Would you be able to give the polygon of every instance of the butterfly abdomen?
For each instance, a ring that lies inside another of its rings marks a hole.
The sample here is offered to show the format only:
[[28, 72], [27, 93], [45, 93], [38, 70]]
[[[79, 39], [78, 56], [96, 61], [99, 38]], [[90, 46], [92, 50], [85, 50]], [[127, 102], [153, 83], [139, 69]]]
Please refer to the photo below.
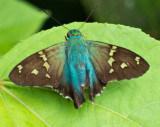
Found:
[[86, 83], [85, 85], [86, 79], [86, 68], [84, 64], [79, 64], [79, 65], [77, 69], [78, 76], [79, 82], [81, 86], [81, 87], [85, 87]]

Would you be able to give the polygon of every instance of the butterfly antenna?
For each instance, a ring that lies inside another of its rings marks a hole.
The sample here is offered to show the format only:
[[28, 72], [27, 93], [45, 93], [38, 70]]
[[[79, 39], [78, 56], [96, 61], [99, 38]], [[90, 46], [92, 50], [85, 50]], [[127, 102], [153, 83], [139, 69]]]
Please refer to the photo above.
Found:
[[67, 28], [68, 27], [63, 26], [61, 22], [60, 22], [55, 18], [46, 11], [44, 9], [40, 8], [44, 13], [45, 13], [53, 20], [66, 29], [71, 30]]
[[91, 16], [95, 10], [95, 9], [99, 6], [95, 5], [87, 18], [84, 23], [84, 24], [82, 24], [80, 28], [77, 30], [81, 29], [88, 20]]

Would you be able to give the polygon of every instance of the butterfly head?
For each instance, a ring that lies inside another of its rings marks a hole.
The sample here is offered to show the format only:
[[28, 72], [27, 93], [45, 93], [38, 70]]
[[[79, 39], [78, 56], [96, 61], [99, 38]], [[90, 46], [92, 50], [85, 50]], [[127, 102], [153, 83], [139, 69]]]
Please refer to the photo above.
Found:
[[69, 38], [75, 36], [82, 36], [80, 31], [77, 29], [74, 29], [70, 30], [67, 34], [68, 39]]

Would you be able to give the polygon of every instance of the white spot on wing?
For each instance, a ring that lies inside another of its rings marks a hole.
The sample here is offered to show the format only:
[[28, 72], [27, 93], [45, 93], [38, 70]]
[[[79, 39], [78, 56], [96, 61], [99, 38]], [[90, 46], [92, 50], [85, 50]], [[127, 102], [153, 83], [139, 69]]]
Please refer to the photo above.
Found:
[[111, 67], [112, 65], [115, 60], [111, 57], [110, 57], [108, 61], [108, 62], [110, 65]]
[[112, 49], [115, 49], [113, 50], [117, 49], [117, 46], [112, 46]]
[[116, 46], [112, 46], [112, 49], [110, 51], [109, 56], [113, 56], [114, 52], [116, 52], [117, 47]]
[[140, 56], [139, 58], [138, 56], [134, 59], [136, 60], [138, 65], [139, 65]]
[[51, 78], [49, 74], [46, 74], [47, 79], [48, 78]]
[[39, 56], [42, 57], [43, 61], [47, 61], [47, 58], [45, 54]]
[[113, 68], [111, 68], [109, 72], [110, 73], [114, 72]]
[[39, 51], [38, 53], [40, 56], [38, 57], [40, 57], [44, 60], [42, 61], [47, 61], [47, 58], [43, 51]]
[[43, 66], [47, 69], [47, 72], [49, 70], [50, 66], [48, 63], [49, 62], [45, 62]]
[[116, 52], [116, 50], [111, 49], [109, 55], [109, 56], [113, 56], [114, 52]]
[[19, 70], [19, 73], [21, 73], [23, 68], [22, 65], [19, 65], [17, 66]]
[[122, 69], [128, 66], [127, 64], [123, 63], [120, 65]]
[[39, 51], [38, 54], [43, 55], [44, 54], [43, 51]]
[[35, 75], [38, 75], [39, 72], [35, 69], [31, 72], [31, 73]]
[[140, 60], [140, 57], [136, 57], [135, 60], [138, 61]]

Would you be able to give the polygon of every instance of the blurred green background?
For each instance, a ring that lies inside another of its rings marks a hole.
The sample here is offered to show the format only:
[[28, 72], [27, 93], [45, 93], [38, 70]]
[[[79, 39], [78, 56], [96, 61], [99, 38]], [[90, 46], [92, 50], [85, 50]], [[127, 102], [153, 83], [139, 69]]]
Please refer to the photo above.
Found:
[[0, 52], [0, 56], [2, 56], [18, 42], [22, 41], [28, 37], [42, 30], [48, 29], [54, 26], [60, 26], [52, 20], [38, 8], [42, 8], [47, 10], [57, 19], [63, 24], [70, 23], [76, 21], [85, 21], [94, 6], [97, 5], [98, 7], [88, 21], [89, 22], [99, 22], [104, 23], [106, 22], [114, 24], [121, 24], [142, 29], [144, 32], [157, 39], [160, 39], [160, 0], [101, 0], [44, 0], [0, 0], [0, 47], [1, 47]]
[[[89, 21], [104, 22], [106, 22], [116, 24], [121, 24], [133, 27], [137, 27], [142, 29], [145, 32], [149, 34], [153, 37], [157, 39], [160, 39], [160, 0], [44, 0], [29, 0], [27, 1], [37, 6], [51, 11], [53, 16], [55, 17], [63, 23], [69, 23], [75, 21], [84, 21], [90, 12], [94, 5], [98, 5], [99, 6], [93, 14]], [[52, 22], [49, 18], [43, 27], [44, 29], [48, 29], [54, 25], [59, 25], [57, 24]]]

